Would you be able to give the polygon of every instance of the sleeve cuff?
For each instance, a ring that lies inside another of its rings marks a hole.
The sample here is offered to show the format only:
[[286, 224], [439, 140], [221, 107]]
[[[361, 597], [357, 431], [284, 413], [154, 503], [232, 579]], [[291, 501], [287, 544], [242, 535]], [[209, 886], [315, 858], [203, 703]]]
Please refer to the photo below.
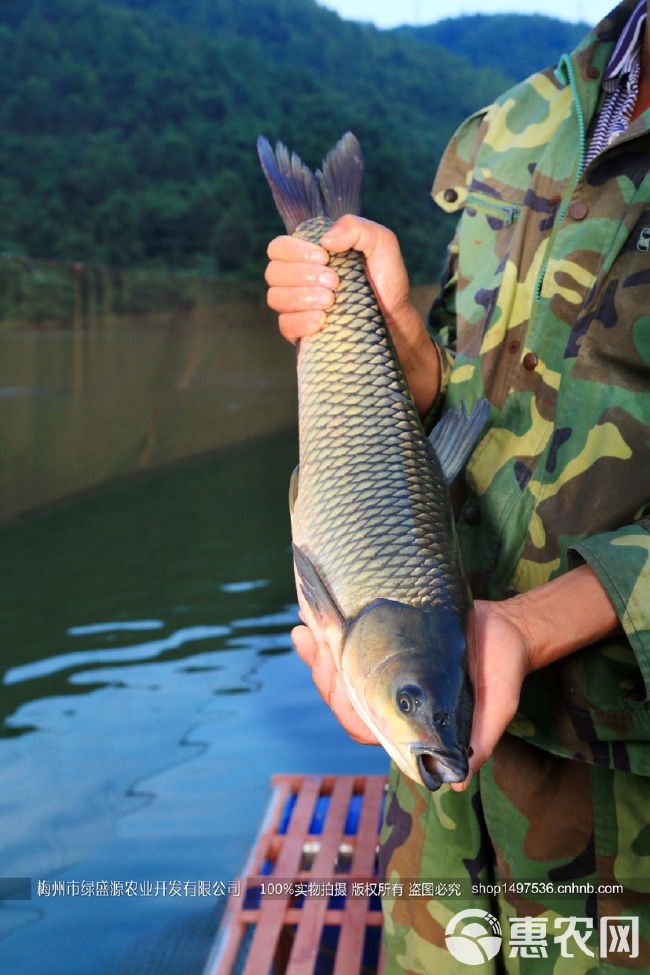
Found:
[[427, 436], [434, 427], [440, 418], [454, 360], [454, 356], [452, 352], [433, 339], [432, 339], [440, 364], [440, 373], [441, 379], [439, 392], [429, 412], [422, 422]]
[[570, 548], [569, 557], [573, 565], [586, 562], [595, 573], [614, 606], [622, 626], [634, 653], [646, 686], [646, 691], [650, 697], [650, 517], [614, 532], [600, 533], [589, 537]]

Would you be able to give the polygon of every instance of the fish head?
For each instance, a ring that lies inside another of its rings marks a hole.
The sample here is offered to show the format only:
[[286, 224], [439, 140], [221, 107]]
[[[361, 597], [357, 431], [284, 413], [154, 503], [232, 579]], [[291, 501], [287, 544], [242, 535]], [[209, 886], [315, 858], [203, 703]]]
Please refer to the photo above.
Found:
[[343, 664], [344, 675], [359, 709], [393, 759], [408, 776], [434, 792], [444, 782], [462, 782], [468, 775], [468, 753], [473, 707], [473, 692], [467, 669], [467, 642], [465, 622], [449, 607], [417, 607], [381, 599], [364, 609], [352, 623], [346, 636]]

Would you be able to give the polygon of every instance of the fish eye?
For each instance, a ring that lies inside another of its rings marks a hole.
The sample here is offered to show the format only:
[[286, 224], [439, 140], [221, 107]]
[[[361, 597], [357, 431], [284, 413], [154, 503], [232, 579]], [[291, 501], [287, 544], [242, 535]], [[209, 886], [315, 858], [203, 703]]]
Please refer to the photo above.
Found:
[[397, 703], [401, 712], [405, 714], [410, 714], [420, 707], [421, 701], [421, 692], [418, 687], [409, 685], [401, 689], [397, 694]]
[[405, 692], [401, 692], [398, 696], [398, 705], [401, 711], [407, 714], [412, 712], [415, 708], [414, 702], [412, 698], [409, 694]]
[[449, 714], [446, 712], [437, 712], [434, 716], [434, 721], [438, 726], [443, 728], [448, 726], [450, 718]]

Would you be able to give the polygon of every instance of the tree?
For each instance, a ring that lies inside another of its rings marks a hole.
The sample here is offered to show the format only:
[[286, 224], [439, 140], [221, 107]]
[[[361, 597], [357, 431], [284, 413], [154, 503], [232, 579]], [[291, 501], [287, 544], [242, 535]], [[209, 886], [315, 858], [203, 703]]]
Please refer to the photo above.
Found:
[[246, 184], [238, 172], [226, 171], [216, 180], [214, 197], [219, 213], [212, 240], [212, 247], [218, 269], [228, 272], [238, 271], [249, 263], [252, 256], [254, 237], [254, 224], [252, 207]]

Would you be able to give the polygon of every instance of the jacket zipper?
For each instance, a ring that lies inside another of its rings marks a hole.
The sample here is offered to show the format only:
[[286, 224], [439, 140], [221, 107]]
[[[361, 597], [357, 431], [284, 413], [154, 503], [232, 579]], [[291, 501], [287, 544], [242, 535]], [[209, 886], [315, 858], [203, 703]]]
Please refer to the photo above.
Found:
[[561, 207], [554, 225], [553, 231], [547, 247], [545, 257], [536, 283], [534, 299], [538, 303], [541, 298], [541, 291], [551, 254], [552, 245], [556, 234], [566, 214], [572, 194], [584, 170], [586, 154], [586, 136], [585, 121], [579, 97], [573, 64], [569, 55], [563, 54], [559, 62], [556, 72], [564, 68], [567, 74], [577, 115], [579, 134], [579, 154], [577, 167], [569, 193], [565, 192], [564, 200]]

